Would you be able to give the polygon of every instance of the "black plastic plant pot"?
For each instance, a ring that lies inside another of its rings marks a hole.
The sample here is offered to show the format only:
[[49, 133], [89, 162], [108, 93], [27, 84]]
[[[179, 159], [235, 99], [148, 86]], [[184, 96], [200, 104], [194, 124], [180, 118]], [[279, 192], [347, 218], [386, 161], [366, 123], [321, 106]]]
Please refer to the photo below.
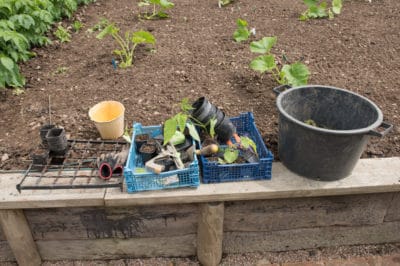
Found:
[[208, 101], [205, 97], [202, 97], [198, 99], [192, 104], [193, 110], [191, 111], [191, 115], [197, 120], [204, 124], [206, 124], [213, 118], [217, 118], [222, 116], [221, 111], [215, 106]]
[[[279, 94], [277, 101], [277, 106], [279, 110], [279, 131], [278, 150], [280, 159], [289, 170], [306, 177], [323, 181], [338, 180], [350, 175], [366, 146], [371, 136], [384, 137], [394, 126], [384, 122], [382, 112], [373, 102], [366, 98], [350, 91], [333, 87], [314, 85], [308, 85], [289, 89]], [[317, 125], [316, 127], [305, 122], [311, 120]], [[376, 129], [382, 127], [382, 132]]]
[[147, 161], [148, 161], [153, 158], [157, 155], [157, 148], [155, 144], [152, 144], [146, 143], [142, 145], [139, 151], [142, 157], [142, 161], [144, 165]]
[[55, 127], [55, 125], [49, 124], [45, 124], [47, 125], [43, 125], [40, 129], [40, 137], [43, 145], [46, 146], [47, 146], [47, 141], [46, 136], [49, 130]]
[[50, 151], [57, 152], [61, 152], [66, 151], [68, 146], [68, 142], [65, 134], [65, 130], [62, 128], [53, 128], [48, 131], [46, 138], [48, 145]]
[[136, 148], [136, 150], [138, 153], [142, 145], [148, 141], [149, 139], [149, 135], [147, 134], [137, 134], [139, 135], [135, 135], [135, 137], [134, 141], [136, 146], [135, 146]]
[[229, 118], [225, 116], [224, 118], [219, 125], [215, 127], [215, 132], [217, 136], [218, 141], [222, 143], [225, 143], [231, 139], [234, 133], [236, 133], [236, 129], [234, 125], [232, 123]]
[[33, 165], [46, 165], [49, 157], [49, 150], [45, 149], [37, 149], [31, 154], [32, 162]]
[[242, 156], [245, 161], [249, 163], [258, 163], [259, 161], [259, 159], [256, 153], [251, 149], [247, 149], [243, 151]]

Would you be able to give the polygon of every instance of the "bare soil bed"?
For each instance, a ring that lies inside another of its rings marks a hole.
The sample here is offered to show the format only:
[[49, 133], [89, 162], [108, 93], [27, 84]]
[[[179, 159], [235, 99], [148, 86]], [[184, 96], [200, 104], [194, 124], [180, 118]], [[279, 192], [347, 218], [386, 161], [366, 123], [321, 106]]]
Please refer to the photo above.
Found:
[[[244, 111], [253, 111], [257, 124], [267, 145], [277, 158], [277, 110], [275, 106], [275, 97], [271, 90], [277, 85], [270, 75], [261, 76], [249, 68], [249, 62], [256, 56], [249, 51], [249, 42], [237, 44], [231, 39], [238, 18], [244, 18], [257, 31], [256, 40], [264, 36], [278, 36], [278, 42], [273, 51], [276, 55], [284, 53], [290, 61], [301, 61], [307, 64], [312, 74], [309, 84], [330, 85], [351, 90], [369, 98], [381, 108], [386, 120], [398, 126], [400, 120], [399, 110], [400, 98], [400, 33], [400, 0], [359, 0], [345, 1], [341, 15], [332, 20], [316, 20], [301, 22], [298, 17], [305, 7], [301, 1], [285, 0], [238, 0], [225, 8], [218, 8], [216, 0], [191, 1], [185, 0], [174, 0], [175, 7], [169, 11], [171, 18], [165, 20], [139, 21], [137, 3], [131, 0], [98, 0], [95, 4], [80, 8], [73, 19], [61, 22], [67, 27], [75, 19], [81, 20], [86, 26], [81, 32], [74, 34], [71, 42], [61, 44], [56, 41], [49, 47], [34, 49], [37, 56], [20, 67], [27, 80], [27, 92], [20, 96], [13, 96], [10, 89], [0, 95], [0, 158], [0, 169], [26, 168], [30, 153], [39, 143], [39, 127], [49, 121], [48, 96], [51, 96], [51, 116], [54, 123], [64, 127], [71, 138], [97, 139], [99, 135], [87, 115], [89, 108], [99, 101], [110, 99], [121, 101], [126, 107], [126, 122], [129, 126], [134, 121], [147, 125], [159, 124], [176, 112], [175, 104], [185, 97], [194, 100], [201, 96], [205, 96], [232, 117]], [[110, 52], [117, 47], [110, 37], [101, 41], [85, 31], [104, 17], [114, 22], [123, 30], [150, 30], [157, 40], [156, 53], [150, 53], [143, 47], [137, 50], [133, 68], [114, 70], [111, 63], [113, 56]], [[395, 127], [394, 131], [383, 139], [372, 139], [363, 157], [383, 157], [400, 156], [400, 131]], [[56, 71], [65, 67], [66, 71]]]

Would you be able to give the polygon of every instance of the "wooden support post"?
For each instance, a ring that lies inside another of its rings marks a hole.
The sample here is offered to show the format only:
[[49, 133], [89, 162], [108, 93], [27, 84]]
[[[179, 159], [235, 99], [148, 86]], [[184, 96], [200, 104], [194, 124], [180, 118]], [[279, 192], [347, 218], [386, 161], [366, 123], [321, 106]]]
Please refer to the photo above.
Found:
[[223, 225], [224, 215], [224, 202], [220, 203], [207, 203], [199, 205], [199, 216], [197, 236], [197, 256], [202, 265], [207, 266], [215, 266], [219, 264], [222, 258]]
[[23, 266], [26, 265], [32, 266], [41, 265], [41, 258], [39, 254], [35, 243], [32, 236], [29, 225], [23, 212], [23, 210], [0, 210], [0, 225], [2, 226], [3, 232], [10, 246], [19, 265]]

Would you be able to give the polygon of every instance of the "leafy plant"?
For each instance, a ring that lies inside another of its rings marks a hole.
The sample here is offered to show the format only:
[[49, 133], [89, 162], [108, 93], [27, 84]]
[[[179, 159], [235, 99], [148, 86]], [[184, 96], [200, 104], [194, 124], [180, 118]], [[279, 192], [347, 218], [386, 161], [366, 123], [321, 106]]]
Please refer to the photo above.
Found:
[[79, 32], [82, 28], [83, 27], [83, 23], [79, 21], [74, 21], [72, 25], [72, 27], [75, 32]]
[[233, 163], [239, 158], [240, 150], [244, 151], [248, 150], [252, 153], [257, 155], [257, 147], [255, 142], [250, 138], [245, 136], [241, 136], [241, 142], [231, 146], [227, 147], [224, 149], [223, 158], [218, 158], [218, 162], [221, 164], [229, 164]]
[[113, 51], [114, 54], [118, 55], [121, 61], [122, 62], [118, 65], [122, 68], [126, 68], [132, 65], [133, 60], [134, 56], [134, 52], [138, 44], [150, 44], [155, 45], [156, 41], [155, 37], [149, 32], [140, 30], [133, 33], [129, 31], [125, 32], [124, 38], [119, 34], [120, 28], [116, 27], [114, 23], [111, 23], [104, 28], [96, 37], [96, 38], [101, 40], [108, 35], [111, 35], [114, 40], [116, 41], [120, 48]]
[[180, 104], [181, 111], [171, 118], [167, 119], [164, 124], [164, 145], [168, 143], [172, 138], [177, 130], [183, 133], [186, 127], [188, 128], [190, 134], [196, 141], [200, 141], [200, 138], [195, 127], [192, 123], [187, 123], [190, 116], [190, 110], [192, 110], [192, 107], [189, 102], [189, 98], [183, 98]]
[[276, 81], [280, 84], [288, 84], [292, 86], [298, 86], [307, 84], [310, 73], [308, 69], [304, 64], [297, 62], [289, 65], [287, 64], [283, 65], [280, 70], [277, 64], [276, 65], [275, 56], [271, 52], [272, 47], [276, 44], [278, 38], [274, 37], [265, 37], [260, 40], [251, 42], [250, 47], [251, 52], [256, 53], [262, 54], [251, 61], [250, 66], [252, 69], [261, 73], [270, 72]]
[[62, 43], [65, 42], [70, 42], [71, 40], [71, 36], [67, 29], [60, 25], [60, 26], [57, 27], [57, 29], [54, 34]]
[[141, 0], [138, 4], [139, 8], [148, 7], [148, 6], [152, 6], [152, 11], [150, 12], [143, 12], [138, 16], [144, 18], [148, 20], [159, 18], [159, 19], [168, 18], [169, 16], [165, 11], [174, 7], [174, 3], [171, 2], [167, 0]]
[[248, 26], [248, 24], [246, 20], [243, 20], [239, 18], [237, 21], [237, 28], [234, 33], [233, 36], [234, 40], [237, 42], [245, 41], [249, 38], [252, 33], [255, 35], [255, 29], [249, 30], [247, 26]]
[[341, 13], [342, 5], [342, 0], [332, 0], [331, 5], [331, 7], [328, 7], [326, 1], [314, 0], [303, 0], [304, 4], [307, 6], [307, 10], [302, 13], [299, 18], [301, 21], [305, 21], [311, 19], [324, 18], [328, 17], [329, 19], [333, 19], [335, 14], [336, 15], [337, 15]]

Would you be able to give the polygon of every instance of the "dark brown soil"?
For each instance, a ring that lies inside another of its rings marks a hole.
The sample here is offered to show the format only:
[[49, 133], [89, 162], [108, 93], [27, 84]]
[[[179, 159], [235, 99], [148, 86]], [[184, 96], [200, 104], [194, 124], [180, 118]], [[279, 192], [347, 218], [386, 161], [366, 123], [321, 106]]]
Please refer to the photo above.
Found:
[[[81, 8], [75, 17], [85, 23], [85, 29], [74, 35], [70, 43], [56, 43], [45, 48], [35, 49], [37, 56], [22, 66], [22, 71], [27, 79], [27, 91], [21, 96], [13, 96], [10, 90], [0, 96], [0, 156], [4, 158], [0, 163], [0, 169], [22, 168], [26, 166], [29, 154], [40, 142], [39, 127], [49, 121], [48, 100], [51, 95], [51, 122], [65, 128], [70, 138], [98, 138], [99, 134], [87, 115], [89, 108], [99, 101], [110, 99], [121, 101], [126, 107], [126, 121], [129, 126], [134, 121], [147, 125], [159, 124], [176, 112], [176, 105], [184, 96], [194, 100], [203, 95], [231, 116], [235, 116], [244, 111], [253, 111], [257, 124], [267, 145], [276, 155], [278, 114], [275, 104], [275, 97], [271, 90], [277, 85], [270, 75], [262, 76], [249, 69], [249, 62], [256, 56], [249, 51], [249, 42], [237, 44], [232, 39], [236, 18], [246, 19], [257, 32], [256, 39], [266, 36], [278, 36], [278, 42], [273, 51], [276, 55], [283, 53], [292, 61], [300, 60], [308, 65], [312, 73], [309, 83], [329, 85], [348, 89], [370, 98], [382, 109], [385, 119], [395, 125], [399, 125], [400, 75], [400, 0], [385, 0], [373, 1], [361, 0], [345, 1], [342, 14], [331, 21], [327, 20], [298, 21], [298, 16], [304, 9], [303, 1], [283, 0], [237, 0], [233, 5], [218, 9], [217, 0], [193, 1], [175, 0], [176, 7], [169, 11], [171, 18], [166, 20], [138, 21], [138, 9], [134, 0], [99, 0], [94, 4]], [[157, 39], [156, 52], [152, 54], [143, 47], [138, 47], [133, 68], [114, 70], [111, 63], [113, 56], [111, 51], [117, 47], [110, 37], [102, 41], [96, 39], [94, 34], [87, 33], [86, 29], [97, 23], [103, 17], [115, 22], [123, 31], [144, 29], [152, 32]], [[400, 131], [395, 127], [394, 131], [383, 139], [373, 138], [363, 157], [381, 157], [400, 156]], [[63, 22], [64, 27], [70, 25], [72, 20]], [[66, 66], [66, 71], [56, 71]]]

